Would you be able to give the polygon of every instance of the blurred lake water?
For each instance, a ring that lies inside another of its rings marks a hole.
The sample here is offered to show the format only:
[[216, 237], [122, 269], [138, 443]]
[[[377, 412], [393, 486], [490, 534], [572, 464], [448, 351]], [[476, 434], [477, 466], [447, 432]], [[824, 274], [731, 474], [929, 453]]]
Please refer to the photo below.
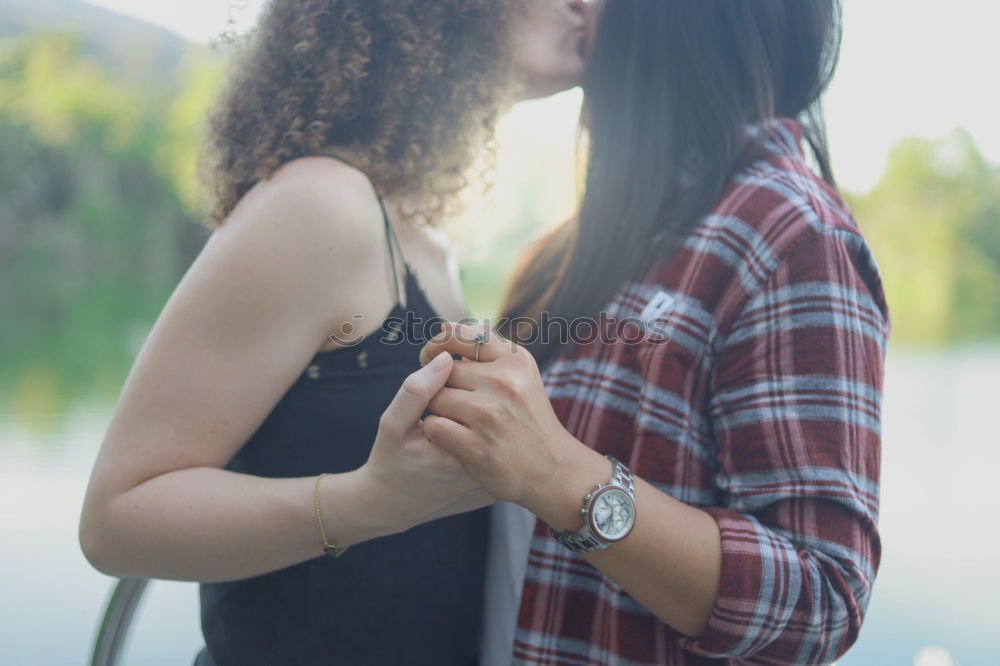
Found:
[[[1000, 464], [996, 417], [1000, 407], [1000, 348], [968, 348], [919, 354], [890, 348], [883, 406], [883, 463], [881, 525], [883, 557], [869, 614], [859, 642], [839, 663], [843, 666], [865, 665], [954, 664], [991, 666], [1000, 663], [1000, 617], [993, 596], [1000, 587], [1000, 536], [995, 478]], [[114, 580], [91, 569], [79, 550], [76, 524], [90, 469], [112, 408], [106, 401], [78, 400], [70, 407], [46, 411], [38, 402], [21, 397], [0, 403], [0, 664], [5, 666], [84, 665], [89, 659], [91, 642]], [[148, 587], [128, 643], [124, 663], [149, 666], [190, 664], [201, 644], [195, 584], [157, 581]]]

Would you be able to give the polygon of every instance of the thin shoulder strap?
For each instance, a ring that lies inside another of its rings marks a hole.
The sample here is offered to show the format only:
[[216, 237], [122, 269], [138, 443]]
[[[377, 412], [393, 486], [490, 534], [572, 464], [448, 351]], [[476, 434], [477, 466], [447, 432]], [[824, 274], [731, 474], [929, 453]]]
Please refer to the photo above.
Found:
[[[397, 238], [393, 229], [382, 198], [372, 182], [371, 186], [379, 205], [383, 217], [387, 246], [392, 270], [394, 287], [396, 295], [396, 303], [406, 305], [403, 297], [404, 291], [400, 286], [398, 277], [395, 245], [402, 259], [406, 280], [410, 279], [410, 269], [402, 252], [402, 247]], [[358, 169], [347, 160], [332, 153], [325, 153], [326, 156], [353, 168]]]
[[404, 291], [400, 286], [398, 273], [396, 269], [397, 264], [396, 257], [397, 250], [403, 265], [404, 271], [407, 281], [410, 276], [410, 268], [406, 261], [402, 251], [402, 247], [394, 231], [381, 196], [380, 196], [376, 190], [375, 195], [378, 201], [383, 218], [387, 245], [393, 276], [393, 281], [396, 294], [397, 303], [406, 305], [403, 295]]

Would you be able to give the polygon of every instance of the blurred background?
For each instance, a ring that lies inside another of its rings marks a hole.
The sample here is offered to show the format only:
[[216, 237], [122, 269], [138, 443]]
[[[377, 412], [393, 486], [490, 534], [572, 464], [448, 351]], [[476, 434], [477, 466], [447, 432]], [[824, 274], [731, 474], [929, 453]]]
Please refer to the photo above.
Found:
[[[262, 2], [222, 0], [0, 0], [0, 544], [0, 665], [84, 664], [113, 580], [91, 569], [78, 549], [76, 530], [85, 484], [115, 400], [134, 356], [171, 291], [206, 239], [195, 167], [201, 119], [223, 72], [225, 47], [212, 46], [220, 35], [250, 26]], [[841, 65], [826, 101], [834, 170], [882, 269], [893, 320], [883, 407], [882, 563], [864, 632], [840, 664], [1000, 665], [1000, 616], [991, 597], [1000, 589], [1000, 545], [994, 477], [1000, 458], [994, 414], [1000, 397], [1000, 119], [995, 37], [1000, 11], [996, 3], [981, 1], [846, 0]], [[570, 215], [575, 201], [574, 142], [580, 91], [517, 106], [500, 127], [500, 164], [492, 199], [455, 222], [469, 305], [476, 315], [493, 317], [511, 264], [528, 237]], [[188, 664], [201, 643], [195, 584], [157, 581], [149, 587], [127, 647], [127, 664]]]

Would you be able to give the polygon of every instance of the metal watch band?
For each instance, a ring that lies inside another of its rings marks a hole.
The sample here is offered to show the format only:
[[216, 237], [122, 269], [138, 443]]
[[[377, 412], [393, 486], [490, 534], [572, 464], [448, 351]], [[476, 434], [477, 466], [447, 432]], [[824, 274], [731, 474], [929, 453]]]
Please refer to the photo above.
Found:
[[629, 469], [614, 457], [605, 454], [606, 458], [611, 461], [614, 467], [613, 475], [607, 484], [596, 484], [595, 489], [584, 499], [584, 506], [581, 512], [584, 519], [583, 527], [577, 533], [570, 530], [559, 532], [550, 526], [550, 534], [558, 541], [568, 548], [576, 552], [598, 551], [606, 549], [612, 543], [603, 540], [592, 532], [587, 512], [587, 506], [592, 493], [602, 488], [609, 486], [619, 487], [625, 490], [634, 502], [634, 480]]

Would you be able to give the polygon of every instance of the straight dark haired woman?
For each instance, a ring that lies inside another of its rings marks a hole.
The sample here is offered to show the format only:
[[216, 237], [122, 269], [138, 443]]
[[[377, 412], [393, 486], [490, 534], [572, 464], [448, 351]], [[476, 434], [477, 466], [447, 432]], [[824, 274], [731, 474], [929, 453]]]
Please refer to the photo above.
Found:
[[[424, 430], [431, 442], [461, 459], [472, 476], [502, 502], [491, 572], [495, 612], [483, 664], [826, 664], [838, 658], [857, 640], [881, 555], [878, 528], [881, 393], [889, 317], [874, 257], [833, 184], [817, 103], [835, 68], [841, 12], [836, 0], [608, 0], [591, 6], [592, 34], [584, 116], [589, 141], [587, 188], [577, 219], [552, 233], [528, 253], [509, 293], [506, 336], [452, 324], [423, 350], [425, 360], [447, 350], [477, 362], [456, 362], [446, 387], [432, 400]], [[820, 174], [812, 169], [802, 145], [808, 144]]]

